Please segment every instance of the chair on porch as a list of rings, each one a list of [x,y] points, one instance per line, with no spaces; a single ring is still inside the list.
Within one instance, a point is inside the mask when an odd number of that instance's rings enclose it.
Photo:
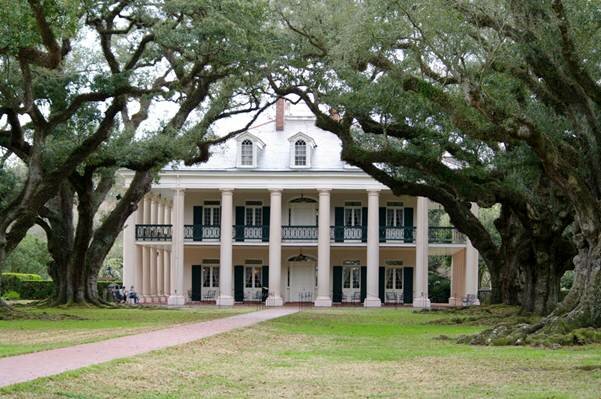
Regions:
[[[361,301],[361,293],[358,291],[354,291],[352,297],[351,302],[354,304],[359,304]]]
[[[186,302],[191,302],[192,300],[192,290],[188,290],[187,293],[187,298]]]

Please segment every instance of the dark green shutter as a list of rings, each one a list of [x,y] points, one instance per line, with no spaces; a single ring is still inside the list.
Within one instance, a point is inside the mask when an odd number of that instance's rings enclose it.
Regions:
[[[383,305],[385,302],[385,267],[379,267],[379,296],[382,303]]]
[[[338,303],[342,302],[342,266],[333,266],[333,297],[332,299],[334,303]]]
[[[344,240],[344,208],[342,207],[335,207],[335,232],[334,236],[335,238],[335,242],[343,242]]]
[[[362,242],[367,242],[367,235],[368,215],[368,208],[363,206],[362,211],[362,215],[361,238]]]
[[[192,272],[191,301],[200,301],[201,299],[202,273],[202,267],[199,265],[192,265]]]
[[[203,207],[201,206],[194,206],[193,209],[193,240],[196,241],[201,241],[202,239],[202,235],[203,229],[202,230],[203,219],[202,221],[203,213]]]
[[[386,242],[386,208],[384,207],[379,207],[379,240],[381,243]]]
[[[404,242],[408,243],[412,243],[414,239],[413,228],[413,208],[409,208],[407,207],[405,208],[404,209]]]
[[[234,298],[236,302],[244,302],[244,266],[237,265],[239,266],[234,266]],[[227,292],[223,294],[228,294]]]
[[[235,241],[244,241],[244,235],[245,211],[245,207],[241,206],[237,206],[235,209]]]
[[[267,265],[263,265],[262,268],[262,287],[269,287],[269,266]]]
[[[407,267],[403,267],[403,293],[404,303],[413,303],[413,268]]]
[[[269,206],[265,206],[264,208],[263,206],[263,213],[262,218],[263,222],[262,231],[262,241],[264,242],[268,242],[269,240],[270,217],[270,208]]]
[[[366,297],[367,277],[367,267],[365,266],[361,266],[360,275],[360,299],[362,303],[363,303]]]

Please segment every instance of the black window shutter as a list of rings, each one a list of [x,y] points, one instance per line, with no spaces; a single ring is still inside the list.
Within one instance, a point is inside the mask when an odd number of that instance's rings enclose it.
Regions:
[[[334,236],[335,238],[335,242],[343,242],[344,240],[344,208],[342,207],[335,207],[335,232]]]
[[[386,208],[384,207],[379,207],[379,241],[382,242],[386,242]]]
[[[269,266],[267,265],[263,265],[262,268],[262,287],[269,287]]]
[[[193,240],[196,241],[201,241],[202,239],[202,235],[203,229],[202,230],[203,219],[202,221],[203,213],[203,207],[201,206],[194,206],[193,209]]]
[[[363,206],[362,211],[362,228],[361,226],[362,231],[361,235],[362,239],[362,242],[367,242],[367,235],[368,215],[368,208]]]
[[[262,233],[262,241],[264,242],[268,242],[269,240],[270,217],[270,207],[266,205],[263,209],[262,220],[263,220]]]
[[[413,303],[413,268],[407,267],[403,267],[403,293],[404,303]]]
[[[360,283],[361,281],[360,288],[360,299],[362,303],[363,303],[366,297],[367,277],[367,267],[365,266],[361,266],[360,275]]]
[[[408,207],[404,208],[404,227],[405,225],[404,234],[404,241],[409,243],[413,242],[414,239],[413,234],[413,208],[406,208]]]
[[[234,266],[234,298],[236,302],[244,302],[244,267],[240,265],[236,265],[238,266]],[[227,294],[229,293],[224,293]]]
[[[202,269],[200,265],[192,265],[192,272],[191,301],[201,301],[201,288],[202,284],[201,275],[201,271]]]
[[[237,206],[235,209],[235,241],[244,241],[244,235],[245,211],[245,207],[241,206]]]
[[[334,303],[338,303],[342,302],[342,267],[340,266],[334,266],[333,269],[333,298],[332,298]]]
[[[379,267],[379,296],[382,303],[383,305],[385,302],[385,267]]]

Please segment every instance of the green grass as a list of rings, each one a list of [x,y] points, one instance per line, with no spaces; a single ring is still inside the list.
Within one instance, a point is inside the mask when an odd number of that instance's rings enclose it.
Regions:
[[[0,398],[110,398],[124,396],[135,398],[153,398],[306,397],[350,398],[359,397],[390,398],[406,397],[417,398],[600,398],[601,360],[601,346],[572,347],[554,350],[529,347],[479,347],[457,344],[452,340],[439,339],[440,334],[451,337],[477,331],[482,327],[462,324],[431,324],[435,320],[458,316],[439,313],[415,313],[408,309],[369,309],[337,308],[327,310],[315,309],[185,345],[91,367],[0,390]]]
[[[255,308],[239,307],[231,309],[219,309],[213,306],[209,306],[175,309],[168,309],[155,307],[149,308],[132,308],[102,309],[87,307],[49,308],[40,308],[32,306],[22,306],[17,308],[33,317],[43,317],[47,319],[0,320],[0,357],[2,357],[96,341],[175,325],[213,319],[252,310]]]

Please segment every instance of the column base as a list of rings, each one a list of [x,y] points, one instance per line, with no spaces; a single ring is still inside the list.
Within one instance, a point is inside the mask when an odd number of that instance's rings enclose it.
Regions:
[[[181,306],[185,305],[185,297],[180,295],[172,295],[167,298],[167,304],[171,306]]]
[[[379,297],[368,297],[366,298],[365,299],[363,305],[365,307],[381,307],[381,301]]]
[[[317,297],[314,303],[314,306],[317,307],[332,307],[332,300],[330,297],[326,296],[320,296],[322,297]]]
[[[274,307],[283,306],[283,299],[280,297],[282,296],[271,296],[266,299],[265,305],[270,307]]]
[[[449,305],[452,306],[462,306],[462,302],[461,298],[450,297],[448,301]]]
[[[431,301],[426,297],[418,297],[413,299],[413,307],[416,308],[422,308],[427,309],[431,308]]]
[[[216,303],[216,305],[219,306],[233,306],[234,304],[234,298],[231,296],[221,295],[217,298]]]

